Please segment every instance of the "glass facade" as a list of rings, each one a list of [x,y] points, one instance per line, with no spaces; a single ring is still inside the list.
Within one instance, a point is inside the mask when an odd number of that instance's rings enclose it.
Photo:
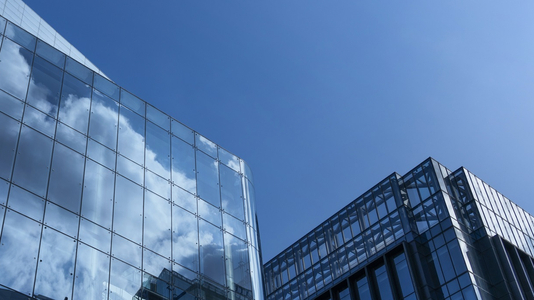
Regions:
[[[68,53],[0,16],[0,299],[263,299],[262,275],[254,199],[254,187],[250,171],[244,161],[135,96],[75,59]],[[10,10],[17,1],[0,1],[0,12]]]
[[[265,289],[268,300],[308,299],[356,299],[448,299],[534,299],[534,218],[529,214],[465,169],[461,168],[453,172],[430,158],[403,176],[395,173],[380,182],[277,256],[264,265]]]

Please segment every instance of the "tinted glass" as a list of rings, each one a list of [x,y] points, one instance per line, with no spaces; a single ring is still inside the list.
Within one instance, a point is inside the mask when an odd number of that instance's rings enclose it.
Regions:
[[[35,129],[49,137],[53,138],[55,133],[56,127],[56,122],[53,118],[30,106],[26,105],[25,111],[24,112],[23,123]]]
[[[135,244],[128,240],[123,237],[113,233],[112,242],[112,256],[121,260],[137,268],[141,268],[141,259],[142,255],[141,246]]]
[[[111,239],[111,232],[85,219],[81,219],[80,223],[79,240],[105,253],[110,253]]]
[[[244,242],[225,232],[224,237],[225,254],[226,264],[227,284],[231,289],[236,290],[243,288],[250,291],[251,289],[251,280],[249,270],[249,262],[247,244]],[[238,292],[246,294],[243,290]]]
[[[23,110],[24,106],[23,102],[0,90],[0,111],[18,120],[21,120]]]
[[[32,53],[13,42],[5,38],[0,53],[0,78],[3,78],[0,82],[0,89],[16,97],[21,100],[25,100],[27,91],[33,57]]]
[[[170,258],[171,256],[171,206],[170,202],[148,191],[145,193],[144,232],[144,246],[165,257]]]
[[[218,166],[217,161],[211,158],[205,154],[197,150],[196,157],[197,165],[197,194],[203,199],[209,202],[217,207],[220,207],[220,201],[218,179]]]
[[[12,40],[16,42],[20,45],[30,50],[30,51],[34,51],[35,48],[36,38],[30,34],[19,27],[11,23],[8,23],[5,33],[5,36],[9,37]]]
[[[34,280],[37,263],[37,258],[41,233],[41,225],[15,212],[8,210],[6,213],[2,237],[2,242],[0,245],[0,265],[2,265],[2,276],[0,276],[0,284],[11,287],[27,295],[32,294]],[[4,210],[0,210],[1,214]]]
[[[10,192],[8,203],[8,207],[17,211],[21,213],[38,221],[43,221],[43,216],[45,203],[44,199],[43,199],[20,188],[12,185]]]
[[[60,104],[59,119],[61,122],[85,134],[87,133],[90,107],[91,101],[91,89],[88,85],[68,74],[65,74],[62,88]]]
[[[110,230],[113,205],[114,189],[114,182],[115,176],[113,172],[90,160],[87,160],[85,171],[85,175],[82,204],[82,216]]]
[[[35,284],[35,289],[34,294],[41,295],[54,299],[63,299],[72,297],[72,291],[75,253],[76,249],[76,241],[52,229],[44,227],[43,232],[43,236],[40,248],[38,266]]]
[[[188,144],[181,140],[175,137],[172,137],[172,179],[173,183],[188,191],[192,193],[196,192],[195,163],[195,155],[194,148]]]
[[[177,186],[173,186],[172,189],[172,201],[173,203],[178,205],[183,208],[184,208],[193,213],[197,213],[197,200],[195,196],[189,193]]]
[[[82,154],[85,154],[87,144],[87,140],[85,136],[77,131],[61,123],[58,123],[57,126],[56,136],[56,140],[70,148]]]
[[[111,257],[79,242],[78,249],[76,267],[76,273],[74,285],[74,292],[73,299],[99,299],[107,297],[110,258]]]
[[[199,261],[198,252],[198,234],[197,219],[194,215],[179,207],[173,205],[172,210],[172,236],[173,234],[172,246],[173,250],[172,257],[175,262],[192,270],[198,270]]]
[[[134,268],[116,259],[112,259],[111,262],[110,285],[114,287],[114,289],[109,291],[109,299],[114,300],[135,299],[135,295],[138,291],[141,285],[141,274],[140,270]]]
[[[87,84],[92,85],[93,81],[93,73],[91,70],[69,57],[67,57],[65,70],[75,76],[79,79],[83,81]]]
[[[150,122],[147,122],[146,129],[146,167],[163,178],[170,179],[170,136],[167,132]]]
[[[197,134],[195,136],[195,146],[202,151],[207,154],[214,158],[218,157],[217,154],[217,148],[216,144],[215,144],[206,138],[201,135]]]
[[[222,223],[222,220],[221,211],[217,208],[206,202],[202,200],[198,200],[198,216],[218,227],[221,227]]]
[[[52,203],[47,202],[46,206],[45,215],[45,225],[46,225],[72,237],[76,238],[78,235],[78,222],[79,224],[78,216]]]
[[[40,56],[44,58],[55,65],[60,68],[63,68],[65,64],[65,55],[56,49],[52,47],[44,42],[38,39],[37,44],[36,53]]]
[[[136,164],[123,156],[119,155],[117,158],[117,172],[127,178],[131,180],[140,185],[143,185],[144,179],[144,170],[142,166]]]
[[[194,132],[179,122],[175,120],[172,120],[171,124],[172,134],[176,136],[183,140],[192,145],[194,145]]]
[[[202,220],[199,220],[199,230],[200,252],[200,273],[223,286],[224,286],[226,281],[225,276],[222,231],[216,227]]]
[[[118,103],[95,90],[94,91],[92,97],[89,132],[89,136],[100,143],[113,150],[116,149],[117,140],[118,118]]]
[[[120,107],[119,125],[119,129],[118,152],[140,165],[144,165],[145,133],[145,119],[124,107]]]
[[[34,61],[27,99],[27,103],[28,103],[42,111],[54,117],[57,115],[61,84],[62,83],[63,71],[40,57],[36,57]]]
[[[79,213],[82,189],[82,185],[85,160],[83,156],[71,150],[66,147],[56,143],[54,150],[54,155],[52,163],[52,169],[50,179],[48,195],[48,199],[63,207],[76,213]]]
[[[167,131],[169,131],[170,124],[170,120],[169,116],[168,116],[157,109],[150,105],[147,105],[147,109],[146,114],[147,119],[158,125],[160,127]]]
[[[145,116],[145,102],[135,96],[127,91],[123,89],[121,89],[121,96],[120,103],[126,106],[132,110],[133,111],[141,115],[141,116]]]
[[[107,79],[98,74],[94,74],[94,87],[105,94],[113,99],[118,101],[119,99],[119,87]]]
[[[170,201],[171,195],[171,185],[168,179],[163,178],[148,170],[146,170],[145,175],[145,182],[146,188],[166,199]]]
[[[23,126],[21,132],[19,144],[18,153],[13,176],[13,182],[44,198],[46,192],[46,188],[48,181],[49,170],[52,150],[52,140],[37,132],[29,127]],[[35,151],[35,149],[39,149],[39,151]]]
[[[143,191],[142,187],[137,185],[125,178],[118,175],[116,181],[115,201],[114,212],[113,231],[137,243],[141,244],[142,238],[143,204]]]
[[[15,152],[17,145],[17,141],[19,133],[20,127],[20,123],[10,118],[5,115],[0,113],[0,128],[2,128],[3,132],[0,136],[0,143],[3,147],[0,147],[0,177],[7,179],[11,179],[11,173],[14,160]]]
[[[116,155],[113,151],[98,143],[91,139],[89,139],[88,142],[87,153],[87,157],[88,157],[94,160],[110,169],[115,170],[115,165]]]
[[[233,170],[221,164],[219,168],[220,173],[221,193],[222,209],[223,207],[224,211],[242,220],[244,219],[244,206],[243,201],[242,188],[241,184],[242,180],[241,175],[237,173]]]

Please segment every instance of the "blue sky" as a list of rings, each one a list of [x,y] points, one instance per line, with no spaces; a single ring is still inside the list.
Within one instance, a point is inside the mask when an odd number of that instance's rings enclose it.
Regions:
[[[262,1],[229,0],[225,1],[125,1],[92,1],[26,0],[25,2],[114,81],[247,161],[254,173],[264,261],[268,260],[379,181],[395,171],[403,174],[430,155],[451,169],[464,166],[528,211],[534,214],[534,138],[534,24],[532,20],[534,3],[493,1],[318,1],[314,0]]]

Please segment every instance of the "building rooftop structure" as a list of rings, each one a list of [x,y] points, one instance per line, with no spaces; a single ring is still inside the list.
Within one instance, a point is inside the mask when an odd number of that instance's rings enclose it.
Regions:
[[[430,158],[403,176],[394,173],[370,189],[264,265],[267,300],[312,299],[485,299],[534,299],[534,217],[528,213],[464,168],[452,171]]]
[[[254,189],[250,169],[244,161],[111,81],[19,0],[7,0],[0,4],[0,298],[10,299],[263,299],[260,247],[254,202]]]

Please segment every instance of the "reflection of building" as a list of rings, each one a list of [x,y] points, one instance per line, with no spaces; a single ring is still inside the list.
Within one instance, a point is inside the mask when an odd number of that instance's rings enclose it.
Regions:
[[[403,176],[392,174],[341,210],[270,261],[264,265],[265,289],[268,300],[291,299],[333,299],[337,300],[366,299],[534,299],[534,217],[529,214],[485,183],[463,168],[452,172],[432,159],[428,159]]]
[[[109,80],[81,54],[19,0],[0,1],[0,78],[0,294],[10,299],[131,299],[207,299],[215,295],[220,299],[262,299],[261,270],[251,175],[248,166],[240,159]]]

